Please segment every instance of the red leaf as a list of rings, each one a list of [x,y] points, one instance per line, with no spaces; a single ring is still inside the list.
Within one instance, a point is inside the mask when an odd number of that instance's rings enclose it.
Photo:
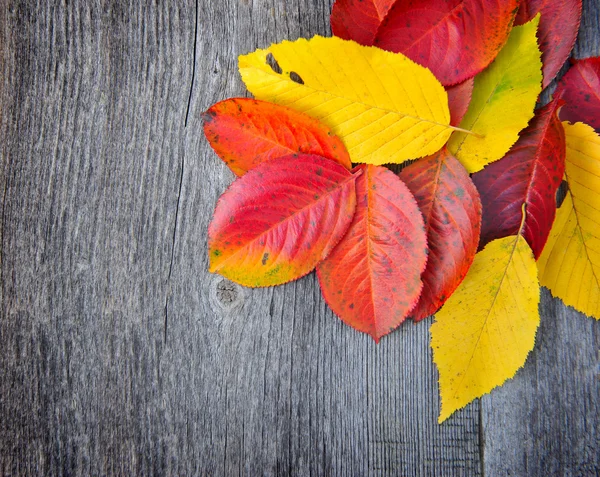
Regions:
[[[463,82],[453,86],[445,87],[448,94],[449,107],[451,118],[450,124],[453,126],[458,126],[466,113],[471,100],[474,84],[474,78],[471,78]]]
[[[445,147],[434,155],[421,159],[402,170],[400,176],[414,195],[425,219],[425,226],[429,248],[428,262],[422,277],[424,285],[420,299],[411,316],[418,321],[436,312],[462,281],[473,261],[478,245],[481,223],[481,205],[478,193],[466,170]]]
[[[427,249],[422,217],[411,193],[395,174],[382,166],[360,165],[355,169],[364,173],[356,180],[357,200],[356,214],[348,232],[329,257],[318,265],[317,271],[323,295],[331,308],[344,322],[358,330],[370,334],[376,342],[384,335],[392,331],[403,321],[418,299],[422,285],[420,275],[425,266]]]
[[[241,176],[257,165],[268,160],[293,153],[314,154],[334,160],[350,170],[350,158],[343,143],[329,128],[313,118],[289,108],[266,102],[243,98],[233,98],[215,104],[203,114],[205,135],[214,150],[236,175]]]
[[[504,158],[491,164],[472,176],[473,181],[481,194],[483,213],[480,248],[495,239],[518,234],[522,218],[522,205],[526,204],[526,216],[523,233],[524,237],[531,247],[536,258],[541,254],[554,220],[556,208],[556,192],[561,183],[564,172],[565,150],[565,140],[563,127],[557,117],[556,111],[561,104],[558,99],[538,111],[526,129],[522,131],[519,139]]]
[[[537,13],[541,13],[537,36],[542,54],[543,70],[543,88],[547,87],[549,83],[553,80],[569,56],[577,37],[581,18],[582,0],[523,0],[515,21],[515,25],[523,25],[535,17]]]
[[[580,60],[574,60],[570,69],[560,81],[558,89],[554,97],[559,97],[565,100],[566,104],[562,107],[559,113],[560,119],[569,121],[573,123],[580,121],[590,125],[598,132],[600,132],[600,57],[594,57]]]
[[[396,0],[337,0],[333,6],[331,16],[331,23],[333,34],[341,38],[354,40],[360,44],[368,46],[372,46],[378,29],[385,17]]]
[[[520,0],[422,0],[418,2],[396,0],[376,30],[373,29],[379,17],[370,15],[371,21],[366,21],[361,17],[352,17],[352,12],[365,2],[353,0],[337,0],[331,18],[333,34],[346,39],[351,39],[366,45],[374,45],[390,51],[402,53],[421,65],[429,68],[444,85],[453,85],[472,77],[490,64],[507,40]]]
[[[356,204],[355,183],[356,177],[338,163],[318,156],[301,154],[277,158],[262,164],[235,181],[219,200],[208,233],[210,265],[209,270],[220,274],[240,284],[252,287],[277,285],[296,279],[310,272],[318,262],[325,258],[344,235],[352,220]]]

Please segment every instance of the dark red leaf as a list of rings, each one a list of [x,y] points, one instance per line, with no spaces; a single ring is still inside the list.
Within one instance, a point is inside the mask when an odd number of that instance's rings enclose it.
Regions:
[[[367,45],[374,45],[390,51],[402,53],[421,65],[429,68],[444,85],[453,85],[470,78],[485,68],[496,56],[508,38],[520,0],[425,0],[417,1],[397,0],[384,16],[368,13],[369,21],[352,14],[364,4],[371,5],[373,1],[337,0],[334,6],[331,19],[333,34]],[[381,24],[374,30],[378,19]],[[370,12],[372,7],[365,7]]]
[[[418,299],[422,287],[421,274],[425,266],[427,250],[422,216],[411,193],[395,174],[382,166],[360,165],[355,169],[363,174],[356,180],[357,206],[355,217],[347,233],[328,258],[317,266],[317,271],[323,296],[331,308],[344,322],[358,330],[370,334],[376,342],[384,335],[392,331],[403,321]]]
[[[543,88],[547,87],[549,83],[553,80],[569,56],[577,37],[581,18],[582,0],[523,0],[515,21],[515,25],[521,25],[533,19],[537,14],[541,13],[537,36],[542,54],[543,70]]]
[[[453,126],[458,126],[466,113],[472,97],[474,82],[474,78],[471,78],[463,82],[453,86],[445,87],[448,94],[449,107],[451,118],[450,124]]]
[[[522,132],[519,139],[504,158],[491,164],[471,177],[480,192],[483,209],[483,215],[480,248],[495,239],[518,234],[522,219],[522,204],[526,205],[526,218],[522,234],[531,247],[536,258],[541,254],[554,220],[556,208],[556,192],[563,178],[565,163],[565,138],[563,128],[556,113],[561,101],[556,100],[537,111],[529,126]]]
[[[344,235],[353,218],[356,203],[355,182],[356,176],[336,162],[318,156],[301,154],[277,158],[261,164],[234,182],[218,201],[213,219],[208,229],[210,269],[240,284],[252,287],[277,285],[296,279],[310,272],[318,262],[325,258]]]
[[[400,176],[414,195],[425,220],[425,226],[429,248],[428,262],[422,277],[424,285],[420,299],[411,316],[418,321],[434,313],[446,300],[463,280],[474,258],[478,246],[481,223],[481,205],[478,193],[466,170],[453,155],[445,148],[436,154],[419,160],[402,170]]]
[[[350,170],[350,158],[341,140],[326,126],[315,119],[289,108],[267,102],[244,98],[233,98],[215,104],[203,114],[205,135],[214,150],[236,175],[241,176],[257,165],[268,160],[293,153],[314,154],[334,160]]]
[[[565,100],[565,104],[560,110],[559,115],[561,120],[566,120],[573,123],[578,122],[583,122],[591,126],[598,132],[600,132],[600,57],[594,57],[585,59],[573,61],[573,65],[560,81],[555,97],[559,97]]]

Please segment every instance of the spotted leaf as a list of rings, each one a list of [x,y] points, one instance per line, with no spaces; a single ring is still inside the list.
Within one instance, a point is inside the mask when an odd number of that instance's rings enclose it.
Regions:
[[[210,271],[218,273],[240,284],[252,287],[277,285],[296,279],[308,273],[329,254],[345,233],[352,220],[356,204],[355,183],[356,176],[338,163],[318,156],[301,154],[278,158],[261,164],[234,182],[219,200],[208,232]]]
[[[444,148],[439,153],[419,160],[402,170],[400,177],[405,183],[414,195],[424,218],[429,250],[427,266],[422,275],[424,286],[417,305],[409,316],[418,321],[434,313],[448,298],[464,278],[474,258],[478,245],[481,222],[481,207],[479,195],[465,168]]]
[[[233,98],[215,104],[203,114],[205,135],[215,152],[231,169],[236,175],[240,176],[259,164],[268,160],[293,153],[314,154],[334,160],[350,170],[351,166],[348,154],[342,142],[328,127],[311,117],[286,107],[267,102],[244,98]]]
[[[348,232],[326,260],[320,263],[317,270],[323,296],[335,313],[347,324],[372,336],[376,342],[399,325],[415,305],[422,288],[421,273],[426,263],[426,238],[423,226],[423,220],[412,194],[396,175],[387,169],[379,166],[361,165],[356,169],[363,174],[356,180],[357,198],[357,211]]]

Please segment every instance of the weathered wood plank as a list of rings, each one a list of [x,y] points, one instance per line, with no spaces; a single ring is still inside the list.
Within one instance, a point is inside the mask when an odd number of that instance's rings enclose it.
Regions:
[[[235,73],[236,54],[286,38],[327,32],[327,5],[260,3],[256,6],[201,3],[197,76],[190,128],[182,129],[189,77],[193,26],[193,4],[157,9],[116,3],[88,5],[82,3],[66,7],[10,5],[3,18],[8,89],[4,90],[3,151],[7,197],[4,209],[3,246],[2,395],[2,468],[4,473],[85,474],[173,473],[244,474],[297,472],[366,474],[386,470],[446,469],[455,465],[477,468],[477,423],[467,411],[464,426],[446,432],[433,424],[437,410],[428,405],[435,387],[425,326],[410,327],[379,348],[339,324],[322,303],[313,277],[280,289],[249,292],[206,273],[206,227],[217,196],[232,179],[199,136],[199,112],[218,99],[245,93]],[[163,342],[164,312],[169,313],[168,343]],[[416,426],[414,408],[426,423]]]
[[[2,245],[3,302],[0,452],[2,474],[82,474],[333,475],[478,473],[478,405],[462,413],[451,426],[437,427],[437,388],[428,343],[427,324],[406,327],[379,347],[341,324],[323,304],[314,275],[279,289],[248,291],[207,273],[206,230],[216,199],[233,178],[200,135],[199,113],[218,99],[246,94],[236,72],[237,55],[282,39],[328,33],[329,3],[313,1],[276,2],[200,2],[197,69],[189,127],[183,128],[190,79],[194,24],[194,1],[147,6],[137,2],[13,3],[3,12],[3,124],[3,180],[6,185]],[[162,327],[168,314],[167,342]]]
[[[167,464],[158,450],[171,444],[159,429],[164,425],[163,396],[155,391],[163,379],[159,367],[164,351],[161,334],[183,146],[181,106],[188,98],[181,85],[188,79],[192,21],[183,4],[161,12],[132,2],[130,6],[84,2],[66,4],[23,2],[11,3],[1,10],[10,48],[3,76],[10,78],[11,90],[3,95],[4,121],[3,158],[8,170],[4,216],[2,285],[4,296],[1,330],[2,342],[2,471],[3,475],[128,474],[131,468],[159,470]],[[146,456],[143,468],[138,456]]]
[[[586,476],[600,474],[600,359],[600,328],[595,320],[575,313],[556,300],[547,291],[543,294],[542,321],[534,350],[525,366],[512,381],[481,400],[485,441],[484,450],[485,475],[569,475]]]
[[[0,10],[0,190],[1,194],[0,449],[0,475],[478,475],[480,471],[480,413],[477,401],[439,427],[437,377],[429,349],[428,322],[404,326],[377,346],[338,321],[322,302],[314,274],[284,287],[251,291],[207,273],[206,230],[218,196],[234,178],[209,149],[200,131],[200,113],[217,100],[246,94],[236,70],[237,55],[276,41],[329,33],[328,18],[331,4],[322,0],[199,1],[196,74],[188,129],[183,127],[188,97],[194,35],[194,0],[166,2],[81,1],[59,4],[47,1],[6,2]],[[486,456],[494,453],[495,435],[493,424],[500,419],[486,412]],[[548,375],[568,372],[560,363],[544,362]],[[494,405],[494,410],[514,406],[510,398]],[[573,319],[573,312],[563,310],[547,314]],[[589,356],[582,356],[578,366],[589,369]],[[552,338],[559,351],[568,346]],[[571,343],[582,337],[573,329]]]
[[[481,400],[484,447],[483,451],[485,475],[556,475],[583,476],[600,475],[600,329],[598,322],[564,306],[558,299],[553,299],[548,291],[544,289],[541,308],[541,325],[536,338],[536,345],[523,369],[518,372],[514,379]],[[578,58],[600,55],[600,3],[596,0],[584,0],[580,33],[573,54]]]

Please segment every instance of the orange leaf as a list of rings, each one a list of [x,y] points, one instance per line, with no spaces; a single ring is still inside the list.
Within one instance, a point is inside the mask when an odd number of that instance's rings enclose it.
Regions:
[[[257,165],[268,160],[293,153],[314,154],[337,161],[348,169],[352,168],[349,156],[341,140],[326,126],[315,119],[289,108],[267,102],[244,98],[233,98],[215,104],[203,114],[205,135],[214,150],[236,175],[241,176]]]
[[[382,166],[362,165],[355,168],[363,174],[356,180],[357,204],[355,217],[347,233],[328,258],[317,266],[317,271],[323,296],[334,312],[347,324],[360,331],[370,334],[376,342],[384,335],[392,331],[403,321],[418,299],[422,287],[421,276],[427,257],[426,241],[422,217],[411,193],[395,174]]]

